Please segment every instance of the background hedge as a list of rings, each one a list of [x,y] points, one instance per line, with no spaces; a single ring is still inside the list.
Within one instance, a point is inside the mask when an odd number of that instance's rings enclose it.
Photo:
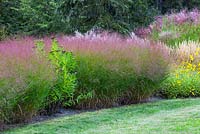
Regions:
[[[106,30],[115,31],[126,34],[132,31],[138,27],[145,26],[149,24],[153,20],[154,16],[158,15],[160,13],[165,13],[171,11],[177,11],[186,8],[191,9],[196,7],[200,7],[200,0],[126,0],[128,1],[120,0],[94,0],[90,1],[84,0],[24,0],[0,0],[0,34],[1,38],[5,37],[5,35],[15,34],[32,35],[43,35],[55,33],[65,33],[70,34],[76,31],[85,32],[93,28],[102,28]]]

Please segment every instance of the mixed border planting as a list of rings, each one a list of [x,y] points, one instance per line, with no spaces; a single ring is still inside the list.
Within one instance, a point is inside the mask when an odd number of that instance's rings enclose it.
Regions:
[[[156,91],[158,90],[159,84],[163,79],[167,73],[169,61],[169,53],[167,48],[162,44],[149,41],[137,38],[124,38],[117,35],[110,35],[107,33],[100,35],[95,35],[95,33],[90,33],[83,36],[80,35],[75,37],[58,37],[52,41],[50,38],[46,38],[42,41],[36,41],[32,38],[26,38],[24,39],[1,42],[0,46],[1,52],[1,87],[1,119],[5,122],[19,122],[28,120],[39,111],[50,113],[55,112],[60,107],[67,107],[72,106],[78,108],[102,108],[125,104],[135,103],[145,99],[152,95]],[[62,48],[58,45],[62,43]]]
[[[200,55],[200,29],[200,13],[197,9],[192,11],[186,11],[158,17],[154,22],[147,27],[139,29],[127,36],[109,32],[92,30],[84,34],[77,32],[74,36],[56,35],[58,36],[40,38],[32,37],[27,37],[0,41],[0,123],[5,124],[28,122],[36,115],[41,114],[52,114],[57,112],[61,108],[92,109],[97,109],[137,103],[145,100],[152,96],[156,95],[165,98],[175,98],[200,97],[200,63],[199,59]]]

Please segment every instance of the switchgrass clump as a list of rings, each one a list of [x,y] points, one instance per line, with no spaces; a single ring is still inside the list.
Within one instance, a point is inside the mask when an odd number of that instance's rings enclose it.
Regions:
[[[17,47],[11,44],[8,46],[0,46],[0,49],[5,52],[0,53],[0,61],[1,65],[0,68],[0,120],[6,123],[15,123],[22,122],[30,120],[33,116],[37,114],[38,110],[45,108],[45,100],[49,92],[51,87],[54,80],[54,73],[52,67],[46,59],[38,55],[34,55],[30,48],[26,50],[28,51],[23,51],[22,46]],[[14,53],[9,53],[11,52],[1,49],[4,48],[12,49]],[[27,46],[23,49],[25,50]]]

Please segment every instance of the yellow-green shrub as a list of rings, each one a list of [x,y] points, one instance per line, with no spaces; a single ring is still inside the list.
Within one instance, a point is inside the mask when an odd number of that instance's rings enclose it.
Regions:
[[[200,95],[200,63],[199,59],[200,55],[200,47],[196,46],[185,46],[183,47],[179,46],[182,48],[187,48],[181,50],[179,47],[177,50],[177,54],[178,56],[176,58],[178,65],[178,67],[175,67],[175,68],[168,77],[162,84],[162,95],[163,95],[168,98],[190,97],[199,97]],[[194,43],[190,45],[195,45],[195,43]]]

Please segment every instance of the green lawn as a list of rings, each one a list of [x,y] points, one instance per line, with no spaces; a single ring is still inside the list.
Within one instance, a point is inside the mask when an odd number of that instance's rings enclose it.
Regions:
[[[142,133],[146,134],[150,133],[161,134],[171,133],[169,134],[178,133],[185,133],[192,134],[190,133],[200,134],[200,98],[197,99],[190,99],[180,100],[182,99],[174,100],[169,100],[157,102],[127,106],[122,107],[118,108],[107,109],[94,112],[89,112],[80,114],[51,120],[35,124],[30,125],[5,132],[5,133],[16,134],[134,134],[138,134]]]

